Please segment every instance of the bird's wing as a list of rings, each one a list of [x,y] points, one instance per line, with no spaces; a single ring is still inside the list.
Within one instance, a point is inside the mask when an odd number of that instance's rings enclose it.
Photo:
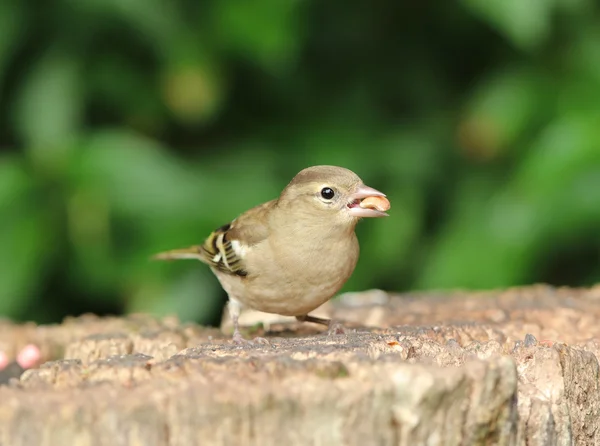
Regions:
[[[248,275],[244,260],[248,249],[266,239],[269,235],[268,214],[275,205],[275,199],[251,209],[231,222],[213,231],[201,245],[195,245],[187,248],[171,250],[157,254],[153,258],[163,260],[186,259],[197,259],[223,272],[243,277]]]

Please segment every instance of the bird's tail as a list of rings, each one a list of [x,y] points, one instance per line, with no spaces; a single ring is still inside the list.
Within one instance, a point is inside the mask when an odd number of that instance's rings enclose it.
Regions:
[[[167,260],[190,259],[194,259],[204,261],[201,253],[202,249],[200,245],[196,245],[187,248],[175,249],[166,251],[153,255],[151,259],[158,260]]]

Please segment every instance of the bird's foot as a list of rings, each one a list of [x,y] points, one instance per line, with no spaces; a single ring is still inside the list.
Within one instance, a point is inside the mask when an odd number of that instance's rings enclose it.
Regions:
[[[232,342],[237,345],[243,345],[249,343],[249,341],[242,337],[242,336],[239,332],[235,331],[232,338]]]
[[[250,345],[252,346],[257,344],[262,345],[270,345],[270,342],[265,338],[261,337],[257,337],[252,340],[245,339],[238,330],[233,335],[232,342],[237,345]]]
[[[347,330],[341,323],[333,321],[330,321],[329,325],[328,334],[329,336],[333,335],[346,334],[349,332]]]

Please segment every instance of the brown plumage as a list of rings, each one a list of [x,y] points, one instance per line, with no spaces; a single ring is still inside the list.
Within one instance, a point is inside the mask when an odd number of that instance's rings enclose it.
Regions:
[[[156,259],[177,259],[194,258],[208,264],[229,296],[229,309],[234,325],[234,342],[242,342],[238,326],[238,317],[242,307],[249,307],[260,311],[296,317],[300,320],[328,324],[328,320],[313,317],[308,314],[334,296],[349,278],[355,268],[359,253],[359,246],[354,230],[359,218],[387,216],[383,210],[389,209],[389,203],[382,193],[366,186],[356,174],[344,168],[332,166],[315,166],[303,170],[293,178],[277,199],[252,208],[228,224],[216,230],[200,245],[165,252],[155,255]],[[360,205],[364,198],[380,197],[375,204]]]

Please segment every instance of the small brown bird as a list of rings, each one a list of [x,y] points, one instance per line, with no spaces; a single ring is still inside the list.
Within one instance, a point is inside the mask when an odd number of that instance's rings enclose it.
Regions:
[[[263,312],[295,317],[300,321],[330,325],[330,320],[310,316],[309,313],[333,297],[350,277],[358,260],[359,246],[354,227],[361,218],[384,217],[390,205],[384,194],[364,184],[354,172],[344,168],[332,166],[314,166],[303,170],[295,176],[276,199],[255,207],[210,234],[203,244],[156,254],[155,259],[197,259],[209,265],[229,297],[228,309],[234,325],[233,342],[239,343],[245,342],[239,331],[238,318],[242,308],[247,307]]]

